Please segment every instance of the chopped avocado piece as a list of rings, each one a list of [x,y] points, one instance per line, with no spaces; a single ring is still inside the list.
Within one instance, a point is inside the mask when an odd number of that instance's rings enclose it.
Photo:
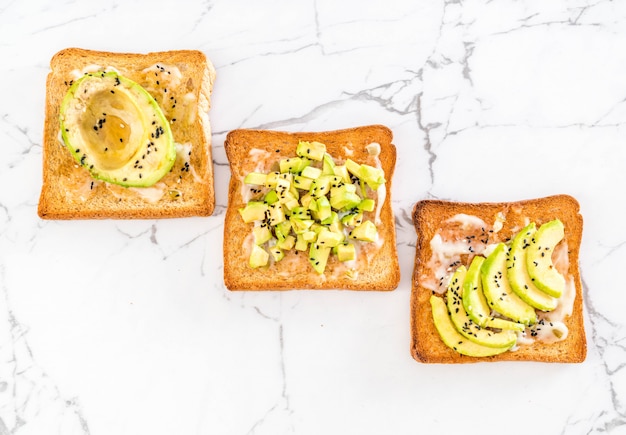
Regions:
[[[369,242],[373,242],[377,240],[378,236],[377,230],[375,224],[368,220],[366,220],[353,229],[350,233],[350,238]]]
[[[337,254],[338,260],[342,262],[356,260],[356,252],[354,244],[350,243],[345,244],[341,244],[337,246]]]
[[[335,175],[334,169],[336,165],[335,164],[330,154],[326,153],[325,153],[323,157],[323,160],[322,173],[326,175]]]
[[[347,159],[345,163],[346,168],[349,173],[356,177],[360,178],[361,176],[361,165],[355,162],[350,159]]]
[[[268,204],[272,204],[279,201],[278,195],[277,194],[275,190],[271,190],[266,194],[264,198],[264,202]]]
[[[254,201],[250,201],[244,208],[239,209],[240,214],[245,223],[248,223],[265,219],[268,209],[268,205],[263,202]]]
[[[293,235],[289,234],[283,239],[278,241],[276,245],[279,248],[285,250],[290,250],[294,247],[296,242],[296,238]]]
[[[266,179],[264,185],[268,188],[272,188],[272,189],[276,187],[277,180],[279,179],[280,173],[278,172],[271,172],[267,174],[266,175]]]
[[[268,206],[269,214],[269,223],[273,226],[277,225],[282,222],[286,219],[282,206],[278,203],[275,203]]]
[[[342,181],[346,183],[350,183],[351,182],[350,177],[350,175],[345,165],[336,165],[334,168],[334,174],[342,179]]]
[[[317,220],[323,221],[331,216],[332,211],[330,202],[326,196],[320,196],[316,201],[317,208],[316,213]]]
[[[254,268],[261,267],[267,265],[269,258],[269,254],[261,247],[257,245],[253,245],[251,253],[249,260],[249,267]]]
[[[340,221],[338,215],[335,211],[331,211],[330,216],[319,222],[323,225],[331,226],[331,225],[335,224]]]
[[[320,246],[329,247],[335,247],[339,245],[344,239],[343,234],[332,232],[326,229],[327,230],[320,231],[317,236],[317,242]]]
[[[349,226],[357,226],[361,224],[363,219],[363,213],[355,209],[353,209],[343,216],[341,219],[342,224]]]
[[[533,282],[539,289],[552,296],[558,298],[563,292],[565,285],[565,279],[555,268],[552,261],[552,254],[556,245],[564,238],[564,226],[560,220],[556,219],[540,226],[534,236],[530,241],[530,245],[526,250],[526,257],[528,272]]]
[[[431,295],[430,302],[435,326],[443,342],[449,347],[459,353],[467,356],[482,357],[496,355],[507,351],[511,347],[500,347],[502,348],[484,346],[467,339],[457,331],[448,313],[448,309],[443,299],[435,295]]]
[[[314,160],[318,161],[322,161],[323,157],[326,152],[326,146],[322,143],[316,142],[312,142],[300,141],[296,149],[296,154],[301,157],[305,157]]]
[[[360,210],[370,212],[374,211],[375,207],[375,200],[370,198],[364,198],[366,199],[361,200],[357,207]]]
[[[309,165],[310,165],[310,161],[308,159],[299,157],[292,158],[282,159],[279,163],[280,173],[299,173]]]
[[[506,260],[508,249],[504,243],[499,243],[494,250],[487,258],[484,262],[481,268],[481,276],[483,287],[483,291],[490,307],[494,309],[499,313],[515,321],[528,325],[536,323],[536,315],[535,310],[516,295],[511,288],[508,280],[506,276]]]
[[[315,220],[309,219],[305,219],[294,217],[293,214],[290,218],[291,224],[292,222],[292,227],[295,233],[298,234],[309,229],[313,224]]]
[[[285,239],[291,230],[292,225],[290,220],[286,220],[282,222],[281,222],[275,226],[275,233],[277,237],[278,240],[281,241]]]
[[[291,210],[291,217],[295,218],[304,219],[311,219],[311,214],[309,210],[304,208],[305,207],[296,207]]]
[[[308,242],[304,239],[303,234],[298,234],[296,238],[296,242],[294,248],[298,251],[306,251],[308,248]]]
[[[301,176],[305,178],[311,179],[315,179],[319,178],[322,174],[322,170],[318,168],[312,166],[308,166],[301,172]]]
[[[507,258],[507,276],[512,289],[520,298],[533,307],[543,311],[551,311],[555,309],[557,305],[557,299],[544,292],[536,287],[528,273],[526,260],[526,256],[529,249],[532,249],[531,241],[536,232],[536,227],[535,223],[530,223],[514,237],[509,254]]]
[[[266,180],[267,178],[267,174],[254,172],[251,172],[246,175],[244,179],[244,183],[246,184],[257,185],[265,185]]]
[[[259,226],[254,227],[253,232],[255,243],[257,245],[261,245],[271,240],[273,236],[267,225],[264,224]]]
[[[306,177],[299,175],[295,175],[294,178],[293,186],[297,188],[298,189],[309,191],[313,180],[314,179]]]
[[[330,247],[325,247],[316,243],[312,243],[309,252],[309,261],[315,271],[320,274],[323,274],[326,266],[327,262],[331,249]]]
[[[303,239],[309,243],[316,241],[317,237],[317,233],[314,231],[304,231],[302,234]]]
[[[171,169],[176,159],[176,151],[170,125],[156,101],[142,86],[114,72],[99,72],[86,74],[72,84],[61,103],[59,120],[62,139],[76,161],[88,170],[93,178],[128,187],[150,187],[164,177]]]
[[[270,253],[272,256],[275,262],[277,262],[283,259],[285,254],[284,253],[281,249],[275,246],[271,248],[270,249]]]
[[[365,182],[373,190],[377,190],[381,185],[385,184],[384,173],[382,169],[377,168],[370,166],[366,164],[362,164],[360,168],[360,174],[359,178]]]
[[[481,277],[481,268],[485,258],[477,255],[473,257],[472,261],[466,275],[463,285],[463,292],[462,299],[464,308],[472,321],[480,326],[484,326],[487,319],[491,317],[491,311],[483,292]]]
[[[350,186],[356,187],[352,184],[345,184],[340,187],[331,189],[330,203],[332,207],[337,210],[348,210],[356,207],[361,202],[361,198],[355,193],[350,191],[353,189]]]
[[[314,180],[311,185],[310,193],[313,197],[318,198],[325,195],[329,192],[330,188],[330,176],[321,176]]]
[[[467,339],[476,343],[486,346],[499,348],[513,346],[517,340],[517,336],[514,331],[509,330],[505,330],[501,332],[495,332],[488,329],[484,329],[472,321],[465,310],[462,303],[462,290],[467,271],[465,266],[459,266],[453,275],[448,285],[446,295],[448,311],[451,319],[458,332]]]

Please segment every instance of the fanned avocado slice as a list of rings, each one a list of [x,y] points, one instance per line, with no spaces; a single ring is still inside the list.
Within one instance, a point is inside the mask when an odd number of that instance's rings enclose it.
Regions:
[[[449,347],[461,354],[476,357],[485,357],[500,354],[510,349],[510,347],[500,347],[502,348],[484,346],[468,340],[457,331],[450,317],[445,303],[442,298],[432,295],[430,301],[435,326],[443,342]]]
[[[485,329],[472,321],[465,310],[462,301],[462,289],[467,273],[465,266],[460,266],[453,275],[448,285],[446,294],[447,306],[452,321],[457,331],[466,338],[474,342],[484,346],[500,348],[513,346],[517,340],[517,335],[512,330],[504,330],[501,332],[496,332],[489,329]]]
[[[490,306],[499,313],[518,322],[528,325],[536,323],[536,314],[534,309],[515,294],[511,288],[506,273],[506,262],[508,247],[503,243],[499,243],[494,250],[487,258],[484,262],[481,269],[481,274],[484,294]]]
[[[63,141],[77,162],[88,170],[94,178],[128,187],[151,187],[170,171],[176,159],[176,151],[170,126],[158,104],[152,96],[138,84],[114,72],[99,72],[87,74],[74,82],[63,99],[60,110],[60,124]]]
[[[555,309],[557,304],[557,299],[536,287],[528,273],[526,258],[528,250],[532,247],[532,239],[536,232],[536,227],[535,223],[531,223],[520,231],[513,240],[510,251],[507,258],[507,275],[512,289],[520,298],[530,305],[542,311],[551,311]]]
[[[560,297],[563,291],[565,284],[565,279],[554,267],[552,260],[552,254],[556,245],[564,238],[564,226],[560,220],[556,219],[541,225],[531,240],[530,245],[527,249],[527,254],[526,258],[527,262],[528,272],[535,285],[541,290],[554,297]]]

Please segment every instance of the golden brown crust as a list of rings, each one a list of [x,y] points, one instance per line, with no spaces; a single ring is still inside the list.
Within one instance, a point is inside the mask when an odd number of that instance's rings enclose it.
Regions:
[[[210,96],[215,78],[215,69],[202,52],[194,50],[180,50],[143,54],[102,52],[75,48],[68,48],[55,54],[50,62],[51,70],[47,77],[45,119],[43,138],[43,182],[38,209],[39,216],[44,219],[167,218],[211,215],[215,205],[210,128],[207,115],[210,105]],[[72,80],[76,78],[76,72],[88,66],[112,67],[128,78],[141,83],[146,75],[142,71],[159,63],[176,66],[182,73],[181,85],[169,91],[178,97],[188,93],[193,94],[196,115],[191,123],[173,121],[176,111],[166,115],[171,124],[176,143],[191,143],[190,163],[195,173],[186,172],[181,179],[180,168],[174,167],[172,171],[161,180],[167,187],[163,199],[153,203],[123,189],[109,188],[103,183],[96,182],[90,187],[91,178],[85,169],[79,167],[59,139],[59,111],[61,102]],[[174,189],[181,193],[181,197],[171,201],[168,192]]]
[[[582,305],[582,289],[578,262],[582,233],[583,221],[579,211],[579,203],[573,198],[566,195],[559,195],[550,197],[507,203],[462,203],[433,200],[420,201],[414,206],[413,219],[417,234],[416,254],[412,284],[411,307],[411,353],[416,360],[427,363],[464,363],[486,361],[531,361],[576,363],[584,361],[586,354],[586,338],[584,328]],[[555,218],[559,219],[564,223],[569,256],[569,274],[574,280],[576,291],[572,315],[563,320],[569,330],[569,335],[565,340],[550,344],[537,342],[530,345],[522,345],[517,351],[509,351],[496,356],[480,358],[464,356],[447,347],[442,341],[435,328],[429,301],[432,291],[424,287],[427,277],[433,274],[428,265],[432,252],[430,245],[431,240],[444,221],[460,213],[477,216],[489,224],[493,223],[498,212],[502,212],[505,218],[502,229],[498,234],[504,241],[524,226],[524,219],[528,218],[539,225]]]
[[[224,280],[227,288],[231,290],[339,289],[362,290],[394,290],[399,283],[400,275],[396,248],[395,225],[391,201],[391,187],[396,158],[396,150],[392,142],[392,132],[385,127],[376,125],[329,132],[301,133],[292,133],[262,130],[236,130],[229,133],[225,142],[225,149],[231,168],[231,178],[229,188],[229,198],[224,227]],[[321,142],[325,144],[329,153],[336,159],[350,158],[359,163],[375,164],[375,158],[367,153],[365,146],[373,142],[381,144],[380,163],[385,172],[386,184],[386,198],[380,214],[382,222],[377,228],[380,237],[385,241],[365,267],[360,268],[357,279],[349,279],[342,273],[336,273],[342,266],[331,256],[324,275],[320,276],[310,267],[306,253],[288,253],[284,259],[268,268],[251,269],[248,265],[247,253],[243,246],[252,229],[252,224],[245,224],[237,210],[246,204],[241,194],[243,177],[255,169],[255,161],[250,156],[250,149],[261,150],[271,163],[296,155],[296,146],[300,140]]]

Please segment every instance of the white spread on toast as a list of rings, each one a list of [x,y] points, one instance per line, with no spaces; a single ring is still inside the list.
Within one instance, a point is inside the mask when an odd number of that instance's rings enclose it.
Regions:
[[[492,226],[488,226],[484,221],[476,216],[464,214],[457,214],[443,222],[430,241],[431,257],[426,265],[427,271],[418,278],[421,286],[435,293],[445,294],[450,279],[457,268],[462,265],[468,267],[474,255],[481,255],[487,257],[500,240],[498,233],[502,228],[505,218],[503,213],[499,212]],[[510,350],[515,351],[521,346],[533,344],[536,340],[545,343],[551,343],[563,340],[568,336],[568,329],[564,322],[565,318],[572,315],[576,291],[574,279],[569,273],[569,260],[567,240],[563,239],[556,246],[552,255],[553,264],[556,269],[565,279],[565,286],[554,310],[545,312],[537,310],[537,323],[531,326],[527,326],[524,331],[517,333],[518,339],[516,345]],[[524,221],[529,223],[530,219],[526,217]]]

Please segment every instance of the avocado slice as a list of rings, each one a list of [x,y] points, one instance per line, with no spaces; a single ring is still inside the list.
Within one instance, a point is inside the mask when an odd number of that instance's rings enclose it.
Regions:
[[[508,249],[504,243],[499,243],[491,254],[485,260],[481,268],[481,276],[483,287],[483,291],[489,305],[499,313],[511,319],[526,325],[528,325],[536,323],[536,314],[534,309],[515,294],[512,290],[506,275],[506,260]]]
[[[512,243],[510,251],[507,257],[507,276],[512,289],[523,301],[537,309],[544,311],[551,311],[555,309],[557,305],[557,299],[536,287],[528,273],[526,259],[528,250],[532,247],[531,241],[537,231],[535,223],[530,223],[515,236]]]
[[[472,321],[478,325],[483,326],[488,318],[491,317],[491,311],[483,292],[480,270],[486,258],[476,255],[472,259],[463,284],[463,292],[462,299],[464,308]]]
[[[267,265],[269,258],[269,254],[261,247],[257,245],[253,245],[251,253],[249,259],[249,266],[252,268],[256,268],[261,267]]]
[[[374,242],[378,239],[378,235],[377,230],[375,224],[368,220],[366,220],[356,227],[351,231],[349,237],[353,239],[370,242]]]
[[[309,261],[314,270],[319,274],[323,274],[325,269],[330,252],[332,248],[322,246],[317,243],[312,243],[309,252]]]
[[[527,250],[526,260],[529,274],[533,282],[539,289],[556,298],[560,297],[564,289],[565,283],[565,279],[554,267],[552,260],[552,254],[556,245],[564,238],[564,226],[560,220],[556,219],[542,225],[537,231],[530,241],[530,245]]]
[[[296,150],[296,154],[301,157],[305,157],[314,160],[318,161],[322,161],[323,157],[326,152],[326,148],[325,144],[319,142],[315,142],[300,141],[297,146]]]
[[[471,320],[464,308],[462,301],[462,289],[466,278],[467,270],[465,266],[460,266],[454,273],[448,285],[446,295],[448,312],[453,323],[458,332],[466,338],[474,342],[485,346],[498,348],[505,347],[511,347],[516,343],[517,339],[516,333],[510,330],[505,330],[498,332],[483,328]]]
[[[431,295],[430,302],[435,326],[443,342],[449,347],[459,353],[467,356],[480,357],[490,356],[500,354],[510,349],[510,347],[490,347],[481,345],[467,339],[457,331],[450,317],[446,304],[443,299],[435,295]]]
[[[99,72],[86,74],[72,84],[61,103],[59,119],[62,139],[77,162],[88,170],[93,178],[128,187],[148,187],[154,185],[170,171],[176,159],[176,151],[170,126],[157,102],[143,87],[131,80],[114,72]]]

